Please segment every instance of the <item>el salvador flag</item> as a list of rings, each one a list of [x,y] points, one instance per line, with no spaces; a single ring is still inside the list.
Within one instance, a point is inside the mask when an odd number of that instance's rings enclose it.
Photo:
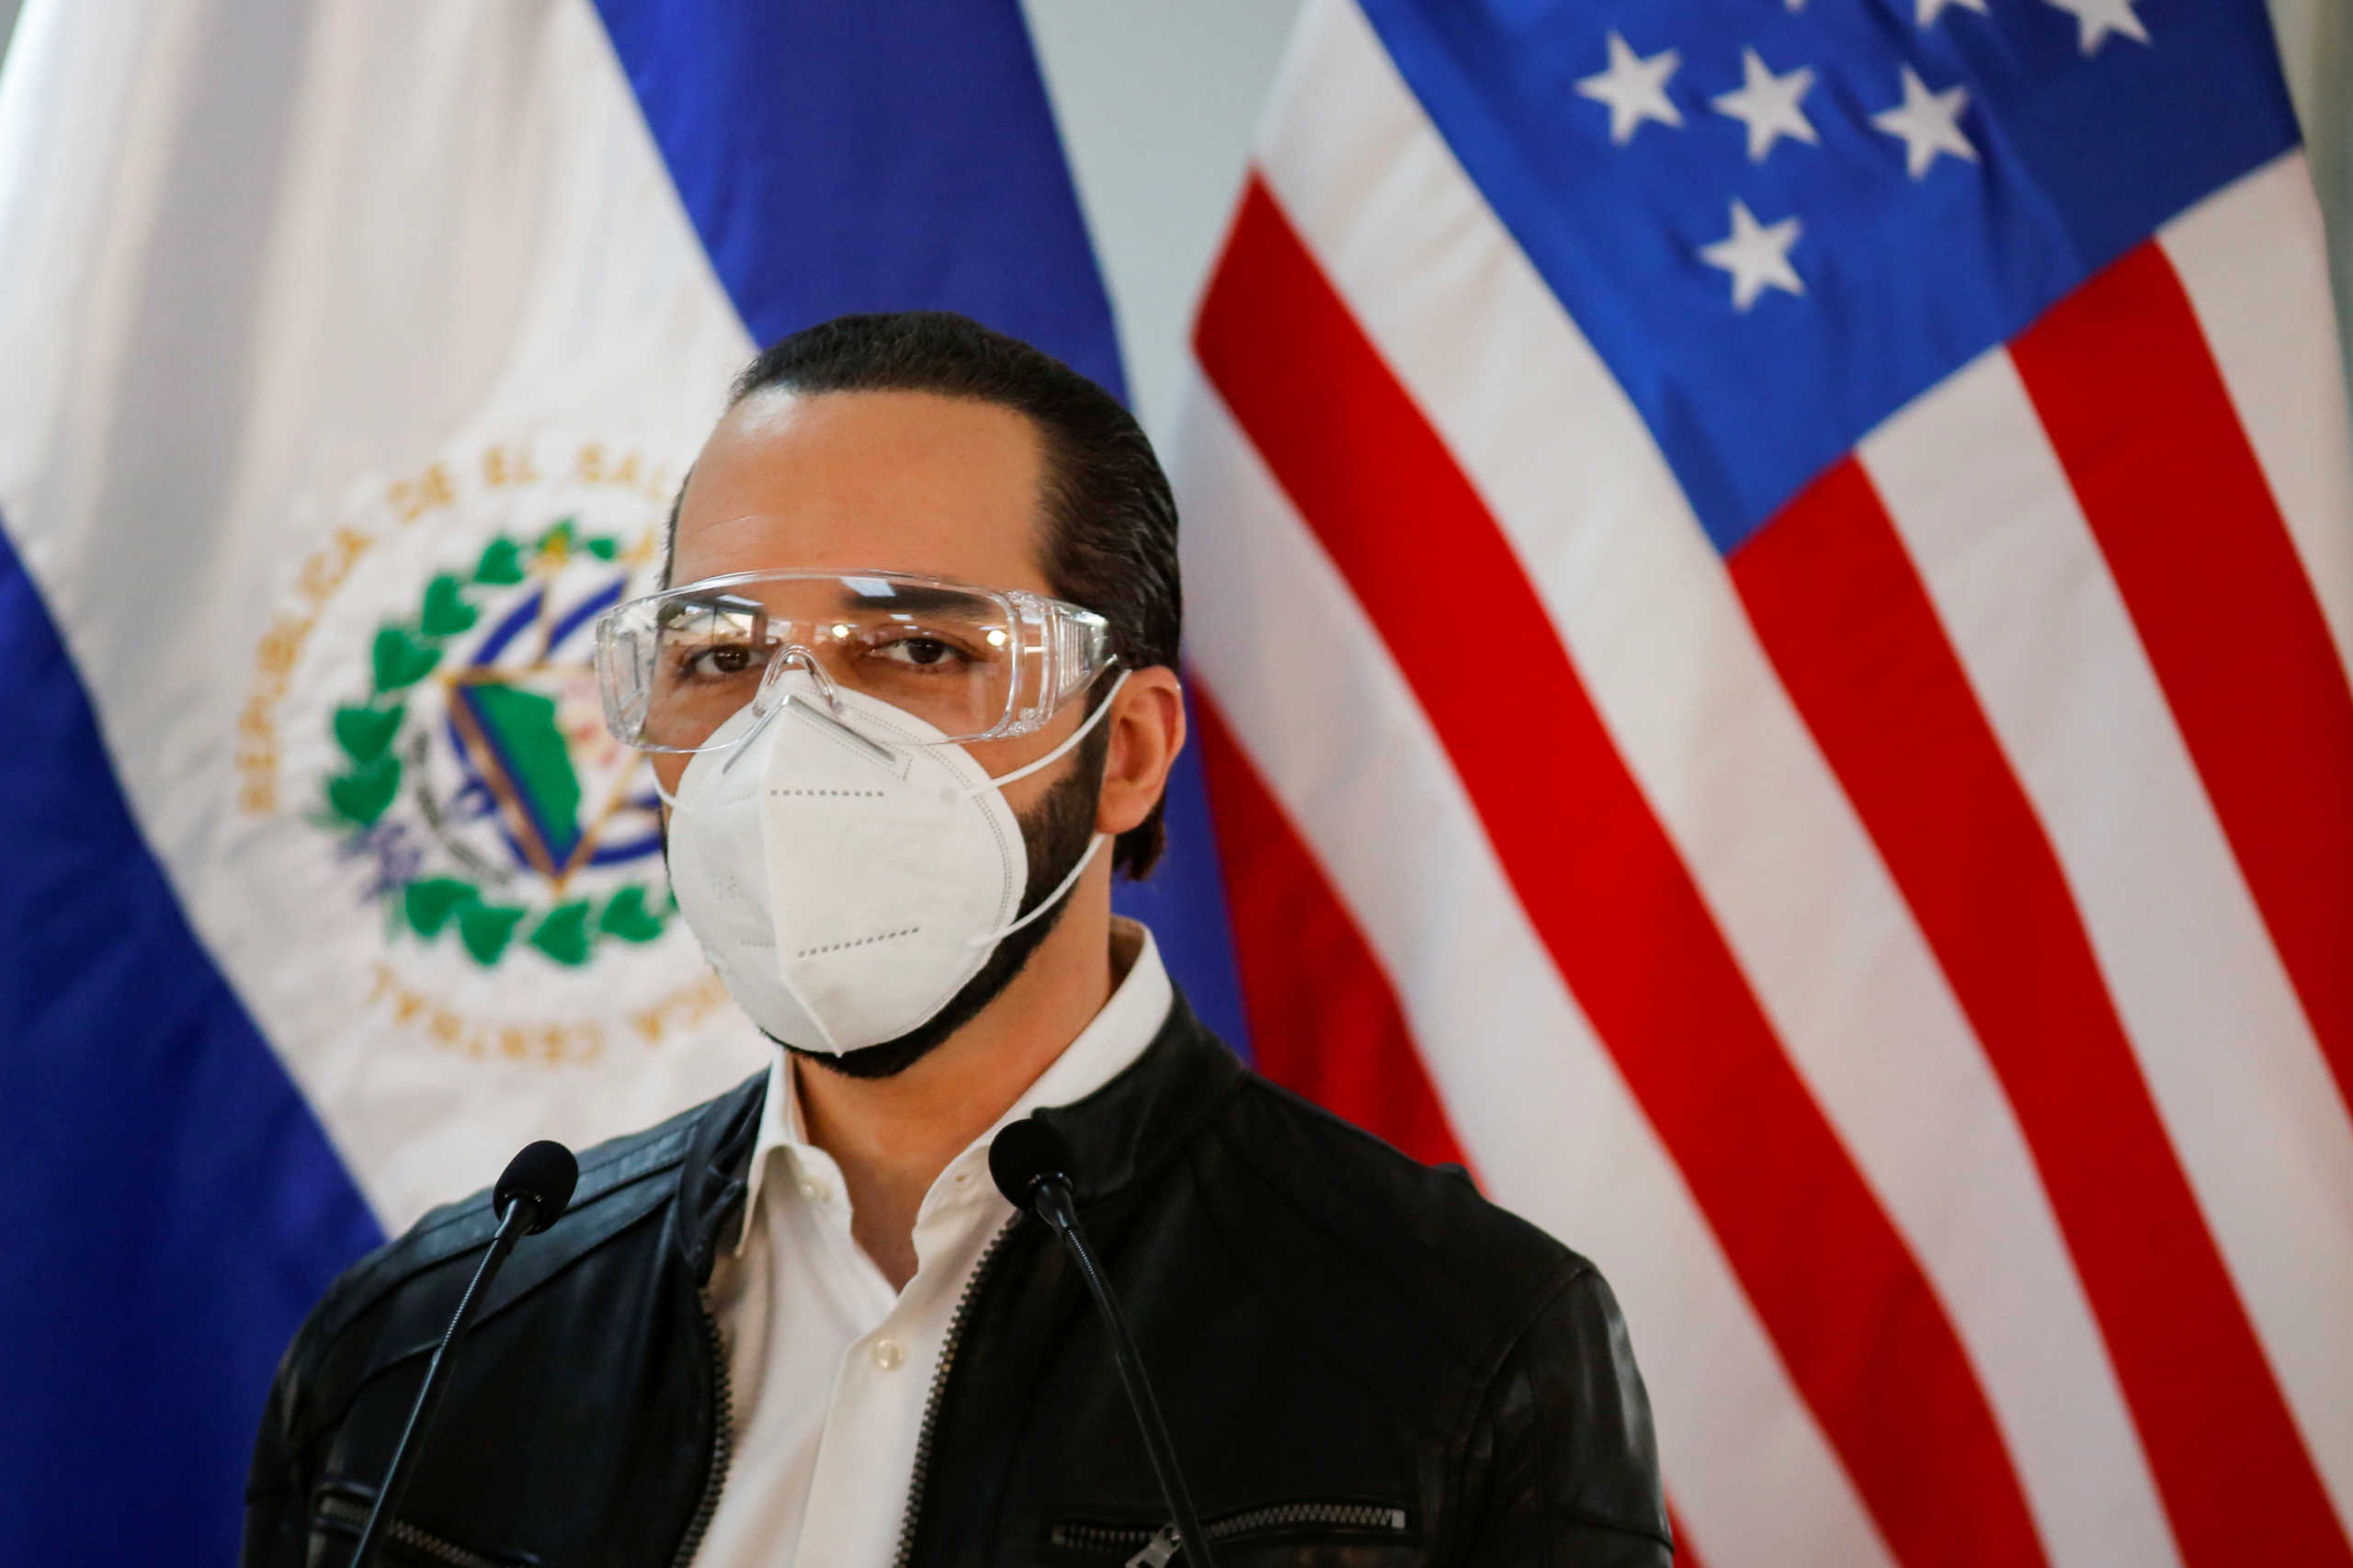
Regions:
[[[386,6],[311,0],[32,0],[0,82],[0,1562],[229,1562],[252,1430],[280,1347],[333,1275],[430,1204],[483,1184],[514,1146],[540,1134],[580,1143],[645,1123],[760,1068],[767,1049],[715,986],[666,897],[645,775],[600,733],[582,640],[594,612],[647,580],[668,500],[735,373],[761,343],[846,310],[952,308],[1041,346],[1117,392],[1122,384],[1110,313],[1015,0],[930,0],[919,7],[687,0],[523,0]],[[1199,783],[1187,772],[1173,794],[1171,880],[1127,892],[1204,1015],[1238,1040],[1233,982]]]

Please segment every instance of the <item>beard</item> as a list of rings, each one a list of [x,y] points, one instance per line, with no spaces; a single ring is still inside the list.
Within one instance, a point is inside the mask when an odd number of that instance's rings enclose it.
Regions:
[[[1057,926],[1071,899],[1067,892],[1051,909],[1001,940],[983,965],[930,1020],[892,1040],[837,1054],[805,1050],[782,1041],[776,1042],[801,1061],[848,1077],[871,1080],[892,1076],[913,1066],[995,1001]],[[1031,809],[1016,816],[1024,842],[1027,863],[1025,892],[1016,915],[1028,916],[1072,874],[1092,842],[1108,740],[1108,728],[1100,728],[1077,747],[1069,774],[1055,782]]]

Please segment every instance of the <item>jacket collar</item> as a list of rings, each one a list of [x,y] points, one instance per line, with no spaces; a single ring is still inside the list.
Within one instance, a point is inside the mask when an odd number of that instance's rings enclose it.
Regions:
[[[1071,1146],[1077,1199],[1083,1208],[1111,1198],[1151,1176],[1179,1149],[1187,1134],[1245,1074],[1240,1062],[1190,1010],[1180,991],[1174,994],[1166,1019],[1150,1045],[1131,1066],[1090,1096],[1067,1105],[1034,1113],[1063,1135]]]
[[[1098,1090],[1071,1104],[1037,1112],[1069,1141],[1076,1167],[1074,1173],[1082,1207],[1110,1198],[1151,1174],[1176,1150],[1189,1129],[1245,1075],[1241,1064],[1192,1013],[1180,991],[1174,991],[1165,1019],[1140,1057]],[[764,1071],[708,1104],[681,1165],[677,1236],[698,1284],[706,1281],[717,1249],[740,1228],[752,1153],[757,1140],[769,1077]]]
[[[740,1214],[745,1199],[750,1155],[757,1137],[768,1075],[764,1070],[708,1104],[699,1120],[680,1167],[676,1237],[698,1286],[707,1284],[717,1248],[731,1219]]]

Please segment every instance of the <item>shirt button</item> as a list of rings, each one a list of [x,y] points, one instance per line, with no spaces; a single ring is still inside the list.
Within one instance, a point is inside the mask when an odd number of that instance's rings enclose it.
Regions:
[[[904,1355],[902,1346],[895,1341],[887,1338],[876,1341],[871,1349],[872,1359],[877,1368],[885,1371],[895,1369],[904,1362]]]
[[[802,1178],[798,1185],[800,1192],[805,1199],[813,1203],[823,1203],[829,1197],[829,1188],[825,1183],[815,1178]]]

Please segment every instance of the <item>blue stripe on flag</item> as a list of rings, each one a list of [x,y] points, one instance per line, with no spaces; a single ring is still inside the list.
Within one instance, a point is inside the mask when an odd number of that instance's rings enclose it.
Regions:
[[[1022,17],[1015,0],[934,0],[919,9],[813,3],[744,5],[729,0],[597,0],[601,17],[694,226],[750,334],[763,344],[846,311],[916,309],[955,310],[1046,349],[1121,397],[1125,390],[1112,318]],[[1199,756],[1188,750],[1169,781],[1170,855],[1151,882],[1120,887],[1119,907],[1151,924],[1170,970],[1202,1018],[1247,1056],[1247,1037]]]
[[[1247,1060],[1252,1057],[1213,823],[1197,740],[1180,754],[1167,785],[1165,822],[1167,847],[1160,866],[1146,882],[1115,882],[1114,909],[1151,926],[1165,965],[1197,1015]]]
[[[2080,19],[2056,4],[1945,6],[1925,28],[1911,0],[1784,6],[1754,0],[1604,0],[1536,7],[1512,0],[1361,0],[1383,44],[1469,174],[1643,415],[1715,544],[1728,553],[1870,429],[1980,353],[2016,335],[2046,309],[2193,202],[2294,146],[2298,138],[2261,0],[2133,0],[2124,13],[2147,41]],[[1804,293],[1768,287],[1737,309],[1730,273],[1700,254],[1733,236],[1735,199],[1759,226],[1801,225],[1786,256]],[[1782,135],[1753,157],[1747,128],[1718,102],[1747,82],[1746,51],[1780,82],[1814,73],[1797,105],[1817,142]],[[1906,161],[1911,140],[1877,122],[1905,101],[1904,71],[1932,94],[1965,93],[1955,123],[1974,156],[1933,153],[1916,175]],[[1613,32],[1655,79],[1668,107],[1614,115],[1606,96],[1638,75],[1608,76]]]
[[[1112,322],[1034,57],[1015,0],[928,0],[921,6],[838,4],[836,0],[597,0],[608,34],[707,254],[754,337],[764,344],[844,312],[915,309],[955,310],[1046,349],[1117,393],[1123,388]]]
[[[33,584],[0,532],[0,722],[13,759],[0,779],[0,1096],[9,1125],[0,1143],[0,1231],[8,1247],[0,1296],[0,1563],[162,1562],[215,1556],[239,1534],[245,1464],[276,1361],[306,1311],[340,1269],[381,1239],[375,1221],[308,1108],[190,928],[118,788],[90,704]]]

